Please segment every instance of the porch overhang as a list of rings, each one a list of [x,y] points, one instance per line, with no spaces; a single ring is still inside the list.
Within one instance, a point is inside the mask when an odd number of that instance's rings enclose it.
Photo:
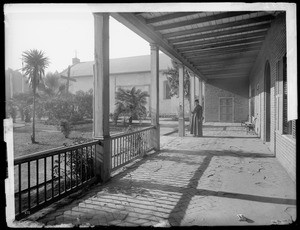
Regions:
[[[181,63],[195,74],[200,79],[206,81],[212,79],[247,78],[260,49],[272,21],[279,12],[261,11],[234,11],[232,12],[156,12],[132,13],[111,13],[110,15],[150,43],[155,43],[159,46],[161,51],[165,53],[173,59]]]

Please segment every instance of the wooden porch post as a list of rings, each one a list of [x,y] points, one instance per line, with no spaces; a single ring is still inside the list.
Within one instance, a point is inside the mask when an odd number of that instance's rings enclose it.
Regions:
[[[179,74],[179,111],[178,109],[179,117],[179,128],[178,126],[179,136],[181,137],[185,136],[185,129],[184,112],[184,66],[181,64],[179,64],[179,70],[178,68]]]
[[[153,138],[153,145],[156,151],[160,151],[160,135],[159,114],[159,49],[157,45],[155,44],[150,44],[151,52],[151,95],[150,93],[151,99],[150,107],[151,119],[151,125],[155,126],[155,131],[156,129],[155,135]]]
[[[200,78],[196,79],[199,81],[199,103],[202,107],[203,105],[203,100],[202,102],[203,98],[203,83],[201,79]]]
[[[200,84],[199,86],[199,78],[197,77],[195,77],[195,99],[199,99],[199,95],[200,97],[199,93],[200,89],[199,91]]]
[[[94,83],[93,112],[93,137],[101,142],[97,145],[96,152],[96,175],[98,180],[104,182],[109,180],[111,171],[111,153],[110,142],[109,119],[109,88],[109,20],[109,13],[94,13],[95,48],[94,53],[95,64],[94,69]]]
[[[196,75],[192,74],[190,76],[190,116],[189,120],[190,122],[189,126],[191,131],[191,122],[192,116],[191,111],[192,111],[194,107],[195,95],[195,76]]]

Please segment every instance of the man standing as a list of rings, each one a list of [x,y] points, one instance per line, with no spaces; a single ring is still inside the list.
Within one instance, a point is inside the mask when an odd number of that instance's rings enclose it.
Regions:
[[[191,129],[190,133],[194,136],[200,137],[203,136],[202,128],[203,114],[202,106],[199,105],[199,101],[197,98],[195,101],[195,107],[193,111],[192,112],[192,120]]]

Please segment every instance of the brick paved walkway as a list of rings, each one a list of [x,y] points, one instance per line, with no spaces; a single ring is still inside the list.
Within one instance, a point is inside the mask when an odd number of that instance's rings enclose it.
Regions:
[[[295,184],[261,141],[253,135],[247,135],[245,131],[235,127],[214,129],[203,129],[206,137],[198,138],[191,137],[188,133],[183,139],[174,135],[161,137],[162,148],[161,152],[149,155],[140,161],[130,166],[124,171],[116,176],[108,183],[104,185],[96,185],[83,196],[75,197],[75,200],[66,204],[58,203],[28,218],[46,225],[67,224],[66,226],[80,225],[84,226],[105,225],[130,226],[184,226],[197,225],[204,226],[227,225],[260,225],[285,224],[293,222],[296,217],[296,189]],[[246,221],[240,221],[236,214],[242,214],[247,217]],[[47,215],[42,215],[48,211]]]

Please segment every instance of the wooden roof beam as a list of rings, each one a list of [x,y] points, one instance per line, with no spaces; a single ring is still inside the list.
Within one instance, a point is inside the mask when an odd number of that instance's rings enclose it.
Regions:
[[[248,74],[244,74],[242,75],[223,75],[213,76],[209,76],[207,77],[209,82],[209,80],[222,79],[237,78],[247,78],[248,76]]]
[[[188,58],[197,58],[215,56],[221,55],[225,55],[229,53],[234,54],[249,53],[249,52],[251,53],[259,51],[261,47],[261,45],[254,45],[252,46],[242,46],[234,48],[227,48],[211,49],[204,51],[190,52],[185,54],[184,56],[185,56]]]
[[[204,73],[208,75],[213,74],[226,74],[239,73],[237,74],[242,73],[249,72],[252,67],[251,66],[247,68],[231,69],[226,69],[214,70],[214,69],[203,71]]]
[[[224,29],[233,27],[238,26],[249,26],[249,24],[260,23],[265,24],[263,23],[269,24],[272,19],[274,19],[274,16],[270,15],[264,15],[266,16],[261,16],[259,17],[241,20],[233,22],[224,23],[216,25],[200,27],[201,28],[185,30],[173,32],[165,33],[163,35],[164,38],[172,38],[180,36],[192,35],[193,34],[211,31],[219,29]]]
[[[182,54],[184,54],[187,58],[191,58],[199,56],[204,56],[221,55],[229,53],[236,53],[253,52],[259,50],[258,48],[262,47],[261,46],[261,44],[253,43],[255,44],[244,44],[232,47],[215,48],[207,49],[196,49],[193,51],[183,51]]]
[[[230,54],[230,53],[225,55],[211,56],[212,57],[195,58],[191,59],[192,62],[196,62],[203,61],[207,62],[214,61],[214,62],[219,61],[227,60],[231,60],[245,58],[253,58],[257,56],[257,53],[235,54]]]
[[[257,32],[249,34],[240,34],[228,37],[223,37],[215,38],[204,40],[194,42],[190,42],[176,45],[174,46],[178,49],[182,49],[191,47],[198,46],[215,43],[220,42],[226,42],[238,40],[244,39],[248,39],[256,37],[262,37],[264,38],[267,32],[265,31],[260,31],[258,32]]]
[[[252,65],[255,61],[255,58],[251,57],[250,58],[246,57],[248,58],[236,59],[224,59],[216,61],[201,61],[195,62],[195,66],[196,66],[201,69],[203,66],[205,69],[205,66],[212,66],[212,69],[215,66],[232,66],[236,64],[246,64],[251,63]]]
[[[156,17],[148,19],[146,19],[146,24],[148,24],[160,22],[174,19],[187,16],[198,14],[200,12],[176,12],[178,13],[173,13],[169,14]]]
[[[179,22],[172,23],[164,25],[156,26],[154,28],[155,31],[157,31],[169,29],[191,25],[196,24],[212,21],[220,19],[228,18],[238,16],[248,14],[253,12],[224,12],[226,13],[221,13],[214,15],[208,16],[190,20],[186,20]]]
[[[215,32],[207,33],[199,35],[195,35],[187,37],[180,38],[174,39],[169,39],[168,41],[173,44],[184,42],[187,42],[196,40],[200,40],[206,38],[210,38],[224,36],[232,36],[235,34],[239,33],[243,33],[248,32],[251,37],[250,33],[258,32],[258,30],[267,30],[270,26],[270,24],[264,24],[260,25],[246,27],[233,29],[228,29],[223,31],[219,31]]]
[[[228,69],[233,69],[246,68],[253,65],[253,62],[247,62],[243,63],[239,63],[227,64],[221,63],[214,65],[195,65],[204,72],[205,71],[211,70],[211,69],[215,70]]]
[[[239,66],[253,65],[254,61],[255,60],[249,60],[239,59],[239,60],[234,62],[228,61],[209,63],[211,62],[207,63],[196,64],[195,66],[196,66],[202,69],[209,68],[223,68]]]
[[[223,48],[227,47],[228,48],[232,48],[237,47],[241,45],[252,44],[263,44],[261,43],[265,40],[264,39],[263,37],[259,37],[257,38],[253,38],[241,40],[224,42],[222,43],[210,44],[199,46],[188,48],[182,49],[178,49],[180,52],[193,51],[196,49],[200,51],[202,50],[211,49]]]
[[[218,55],[225,54],[229,52],[234,53],[239,53],[246,52],[259,51],[261,47],[261,43],[263,42],[255,42],[257,43],[253,43],[239,44],[235,46],[227,46],[221,47],[223,46],[216,47],[206,48],[208,47],[203,48],[203,49],[195,47],[194,50],[190,49],[191,50],[187,50],[181,51],[185,57],[186,56],[188,58],[192,57],[205,56],[210,56],[213,54]]]

